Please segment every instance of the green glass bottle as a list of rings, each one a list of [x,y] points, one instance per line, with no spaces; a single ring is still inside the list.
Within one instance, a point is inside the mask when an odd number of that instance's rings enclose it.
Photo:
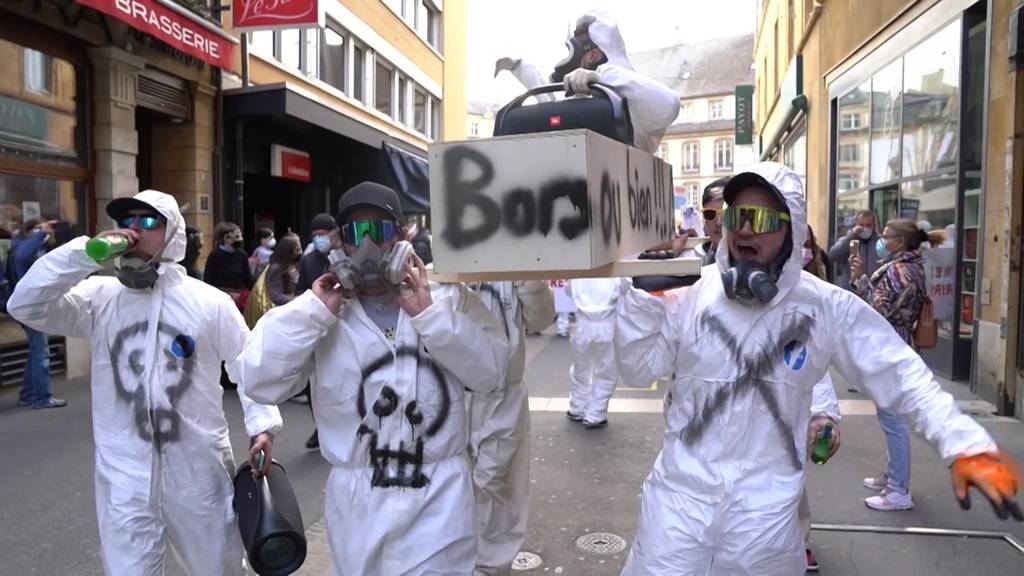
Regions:
[[[810,458],[813,463],[820,465],[824,465],[830,457],[830,446],[831,442],[833,425],[830,423],[825,425],[818,437],[814,442]]]
[[[101,263],[126,251],[129,247],[129,241],[127,237],[120,235],[108,235],[110,236],[94,237],[87,241],[85,248],[86,253],[97,263]]]

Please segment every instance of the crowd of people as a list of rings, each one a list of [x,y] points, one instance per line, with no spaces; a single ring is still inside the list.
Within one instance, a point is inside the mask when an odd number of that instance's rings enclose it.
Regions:
[[[45,223],[15,250],[23,270],[6,308],[28,331],[86,338],[92,342],[92,418],[96,455],[95,493],[102,561],[107,575],[161,574],[169,545],[190,574],[242,574],[246,567],[232,503],[234,465],[223,406],[222,380],[237,383],[252,464],[266,474],[282,420],[277,405],[299,396],[309,400],[317,430],[308,442],[331,464],[324,505],[332,574],[508,574],[526,536],[530,429],[525,376],[525,333],[541,331],[556,320],[552,292],[543,282],[435,283],[428,279],[429,233],[411,230],[395,190],[366,181],[342,193],[335,213],[314,216],[306,248],[298,236],[260,229],[251,256],[236,223],[217,224],[202,275],[197,270],[203,235],[187,227],[174,196],[150,189],[105,206],[116,228],[49,248]],[[1022,519],[1012,465],[986,430],[958,409],[914,349],[919,315],[927,305],[919,248],[938,239],[906,220],[890,220],[879,235],[874,215],[866,212],[826,255],[807,224],[802,180],[786,167],[768,161],[710,185],[701,208],[708,240],[691,253],[705,264],[696,284],[659,293],[646,292],[627,279],[570,280],[566,289],[576,305],[576,326],[570,332],[572,355],[569,419],[591,429],[605,427],[616,374],[630,382],[666,381],[663,447],[642,489],[639,524],[622,574],[746,574],[793,576],[813,565],[806,543],[809,520],[804,484],[808,445],[824,437],[829,455],[839,449],[839,415],[830,370],[874,399],[888,444],[887,473],[864,483],[879,492],[865,503],[881,511],[910,508],[907,421],[950,465],[955,497],[967,508],[972,486],[990,501],[998,517]],[[633,71],[615,25],[598,13],[579,19],[574,36],[581,60],[559,80],[579,94],[597,78],[630,96],[637,146],[652,151],[678,108],[676,94]],[[126,245],[117,258],[96,260],[85,249],[93,240]],[[59,404],[34,378],[23,402]],[[505,62],[515,74],[531,72],[525,62]],[[687,243],[680,238],[671,247],[681,255]]]

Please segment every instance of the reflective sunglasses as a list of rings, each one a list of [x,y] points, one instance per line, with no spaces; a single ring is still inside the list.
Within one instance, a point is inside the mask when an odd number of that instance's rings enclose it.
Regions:
[[[777,231],[782,228],[782,222],[790,222],[790,216],[783,212],[767,207],[748,205],[728,206],[723,212],[723,227],[728,230],[740,230],[745,222],[749,222],[753,233],[758,234]]]
[[[384,220],[357,220],[344,224],[341,228],[343,242],[350,245],[357,246],[367,234],[373,242],[380,244],[395,239],[398,234],[398,228],[395,222]]]
[[[119,227],[123,229],[131,228],[134,223],[138,222],[140,227],[145,230],[152,230],[158,227],[161,223],[161,218],[158,216],[145,214],[141,215],[136,214],[121,216],[116,222]]]
[[[714,208],[712,209],[703,209],[702,213],[704,220],[711,221],[715,220],[721,214],[723,210],[720,208]]]

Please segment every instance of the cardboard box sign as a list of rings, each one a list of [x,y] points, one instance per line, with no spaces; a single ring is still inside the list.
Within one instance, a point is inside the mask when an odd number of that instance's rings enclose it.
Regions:
[[[657,157],[584,129],[434,144],[429,151],[434,270],[440,273],[519,272],[590,270],[628,257],[673,237],[673,195],[671,167]]]

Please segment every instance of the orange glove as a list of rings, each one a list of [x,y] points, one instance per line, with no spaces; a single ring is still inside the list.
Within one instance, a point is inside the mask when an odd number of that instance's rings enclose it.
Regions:
[[[969,487],[974,486],[988,498],[997,516],[1005,521],[1011,514],[1017,521],[1024,521],[1024,515],[1013,498],[1017,492],[1020,469],[1006,453],[992,454],[984,453],[973,456],[956,459],[951,468],[951,474],[954,493],[962,508],[966,510],[970,508]]]

